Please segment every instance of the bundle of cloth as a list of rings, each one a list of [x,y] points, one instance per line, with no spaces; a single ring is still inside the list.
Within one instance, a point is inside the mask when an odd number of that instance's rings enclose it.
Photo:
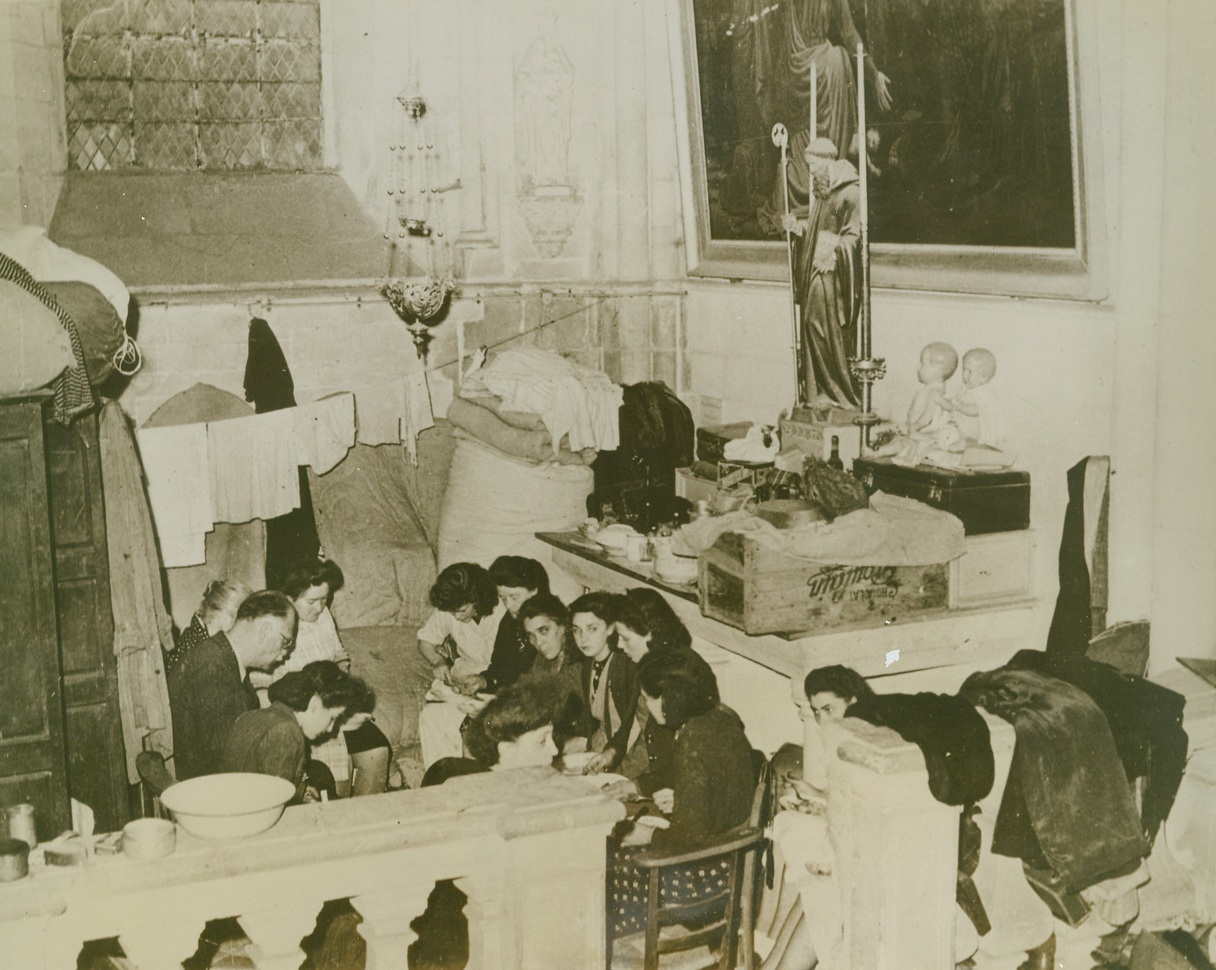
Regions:
[[[58,316],[73,345],[74,364],[79,370],[79,379],[68,373],[68,379],[86,380],[95,387],[113,373],[116,355],[131,343],[126,330],[126,317],[130,308],[130,294],[122,280],[95,259],[62,247],[46,238],[46,230],[39,226],[17,226],[0,231],[0,253],[9,265],[0,276],[31,293]]]
[[[549,351],[526,348],[505,351],[466,376],[458,397],[449,406],[447,418],[455,429],[505,454],[537,464],[592,465],[600,450],[615,450],[620,442],[618,414],[623,398],[622,389],[601,372],[586,368]]]

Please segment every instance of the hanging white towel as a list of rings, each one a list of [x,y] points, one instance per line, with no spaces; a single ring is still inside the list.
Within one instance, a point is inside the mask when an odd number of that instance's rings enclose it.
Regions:
[[[215,521],[239,523],[256,518],[269,519],[289,512],[300,505],[298,463],[292,408],[211,423],[207,427],[211,466],[211,487]]]
[[[434,417],[426,372],[418,371],[405,377],[405,413],[402,425],[404,444],[412,464],[416,466],[418,462],[416,449],[417,437],[421,432],[435,425]]]
[[[295,439],[297,444],[297,464],[310,466],[318,474],[323,474],[338,464],[354,444],[355,434],[355,410],[354,395],[349,392],[341,392],[292,409]]]
[[[147,484],[147,491],[164,567],[192,566],[205,562],[205,534],[213,529],[214,521],[209,465],[207,425],[200,423],[180,426],[141,429],[137,433],[140,456]]]
[[[402,422],[405,410],[405,391],[403,379],[355,389],[358,440],[364,444],[376,445],[400,442]]]

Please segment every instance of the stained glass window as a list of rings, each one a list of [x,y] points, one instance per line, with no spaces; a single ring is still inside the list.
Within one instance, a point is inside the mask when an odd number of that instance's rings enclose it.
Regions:
[[[318,170],[322,165],[320,15],[317,0],[61,0],[65,58],[65,96],[70,168],[87,171],[138,169],[165,171]]]

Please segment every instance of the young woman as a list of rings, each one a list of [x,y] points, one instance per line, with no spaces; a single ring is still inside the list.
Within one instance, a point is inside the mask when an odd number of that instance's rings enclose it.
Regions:
[[[297,787],[297,800],[305,798],[308,742],[327,734],[348,711],[362,701],[366,687],[331,661],[314,661],[278,680],[269,687],[270,706],[245,713],[237,718],[226,744],[223,765],[225,771],[265,773],[285,778]]]
[[[253,591],[245,584],[237,580],[216,579],[210,582],[204,591],[199,608],[192,617],[190,624],[179,635],[175,649],[165,654],[166,672],[178,666],[190,649],[220,632],[228,632],[234,624],[239,606]]]
[[[661,594],[652,587],[628,589],[618,603],[618,613],[614,626],[618,647],[638,665],[651,649],[691,649],[691,635]]]
[[[487,569],[472,563],[454,563],[440,572],[430,591],[429,598],[434,610],[418,632],[418,648],[430,665],[435,678],[447,684],[484,672],[490,661],[495,637],[502,615],[495,584]]]
[[[854,669],[840,665],[831,665],[812,669],[805,678],[804,689],[812,712],[817,722],[823,723],[843,718],[849,707],[858,701],[872,698],[875,692]]]
[[[598,754],[586,765],[587,774],[617,769],[635,747],[641,733],[635,717],[638,699],[637,669],[632,660],[621,651],[613,649],[615,638],[613,631],[618,611],[619,596],[603,592],[593,592],[581,596],[570,605],[571,625],[576,646],[583,656],[583,702],[599,724],[588,746]],[[644,752],[638,752],[639,767],[631,773],[638,774],[645,763]]]
[[[627,591],[618,603],[619,609],[614,626],[618,645],[635,664],[641,664],[650,653],[674,650],[691,650],[691,636],[662,595],[652,588],[635,588]],[[623,767],[623,773],[634,779],[640,793],[649,796],[672,788],[674,773],[673,753],[675,740],[675,730],[651,718],[643,696],[639,693],[636,715],[642,739],[637,747],[645,752],[645,760],[631,758]],[[715,704],[718,700],[716,680],[711,673],[707,681],[713,685]]]
[[[334,561],[311,558],[291,563],[284,576],[280,589],[292,599],[299,621],[294,649],[285,662],[274,671],[272,678],[277,681],[315,661],[330,661],[349,672],[351,659],[343,646],[329,608],[333,595],[345,584],[342,571]],[[333,773],[339,793],[356,795],[373,794],[384,791],[387,785],[392,749],[387,738],[371,720],[369,710],[351,713],[341,725],[337,736],[318,740],[313,745],[313,757],[327,765]]]
[[[747,821],[756,785],[750,745],[738,717],[717,703],[717,683],[709,666],[691,650],[652,651],[643,659],[638,672],[643,697],[653,719],[675,729],[673,794],[668,828],[660,830],[635,824],[609,858],[609,905],[614,937],[640,929],[646,908],[646,873],[631,864],[630,847],[649,843],[667,850],[690,850],[699,848]],[[660,890],[670,902],[693,903],[708,892],[716,875],[702,867],[665,871]]]
[[[499,603],[496,586],[488,571],[474,563],[454,563],[440,572],[430,592],[430,600],[434,610],[418,632],[418,649],[431,667],[435,683],[419,716],[419,737],[423,762],[426,767],[444,757],[460,757],[463,751],[461,727],[467,717],[482,706],[472,696],[477,690],[478,678],[490,664],[497,630],[505,612]]]
[[[520,621],[534,651],[534,658],[528,673],[516,683],[539,679],[547,679],[558,698],[558,709],[554,716],[556,745],[564,754],[582,748],[595,729],[596,724],[583,701],[581,655],[572,638],[570,613],[557,597],[550,594],[539,594],[524,603],[520,610]]]
[[[500,556],[490,565],[489,572],[504,612],[498,626],[489,665],[484,671],[459,686],[462,692],[471,693],[482,691],[493,694],[512,684],[528,671],[535,655],[518,617],[521,606],[533,596],[549,593],[549,580],[544,567],[534,559],[517,556]]]

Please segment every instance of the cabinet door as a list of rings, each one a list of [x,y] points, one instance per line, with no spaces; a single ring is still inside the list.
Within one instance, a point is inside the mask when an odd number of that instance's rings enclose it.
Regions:
[[[36,807],[39,839],[47,839],[70,827],[70,806],[67,785],[65,739],[57,631],[41,400],[0,402],[0,805],[31,801]]]
[[[55,582],[66,721],[69,794],[94,810],[98,831],[117,831],[129,818],[129,801],[114,650],[114,633],[96,414],[78,417],[68,428],[48,421],[46,429]]]

